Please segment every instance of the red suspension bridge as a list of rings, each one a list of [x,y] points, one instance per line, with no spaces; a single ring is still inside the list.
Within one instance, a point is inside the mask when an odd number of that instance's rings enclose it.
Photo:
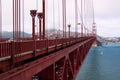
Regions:
[[[94,43],[95,46],[96,36],[96,26],[94,18],[94,14],[93,1],[91,0],[8,0],[11,2],[3,2],[6,0],[0,0],[0,80],[75,80],[75,79],[80,68],[89,50]],[[2,33],[8,22],[9,23],[9,29],[11,29],[12,33],[13,33],[12,38],[4,38]],[[25,32],[27,32],[31,33],[31,37],[25,37],[24,31]],[[48,34],[48,30],[51,28],[57,30],[55,31],[54,31]],[[7,11],[6,9],[5,11],[5,6],[7,6],[8,5]]]

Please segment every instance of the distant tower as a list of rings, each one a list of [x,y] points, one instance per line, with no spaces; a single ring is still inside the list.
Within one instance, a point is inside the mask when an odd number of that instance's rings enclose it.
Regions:
[[[92,29],[92,33],[93,37],[96,37],[96,39],[93,44],[93,47],[96,47],[97,45],[97,33],[96,24],[97,23],[93,22]]]
[[[97,23],[93,22],[92,29],[92,35],[96,37],[97,33],[96,24]]]
[[[92,6],[93,14],[92,12],[93,16],[93,20],[92,29],[92,35],[95,37],[97,37],[97,32],[95,20],[94,9],[94,5],[93,0],[92,1]]]

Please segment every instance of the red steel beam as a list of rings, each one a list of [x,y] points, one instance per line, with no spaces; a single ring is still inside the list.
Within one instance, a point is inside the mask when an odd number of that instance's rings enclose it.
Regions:
[[[13,52],[13,49],[15,49],[15,53],[18,54],[20,54],[18,52],[20,49],[18,45],[21,44],[21,52],[20,53],[28,52],[29,51],[33,51],[34,49],[34,41],[32,40],[28,40],[30,41],[26,41],[18,42],[20,41],[16,42],[1,42],[0,45],[1,47],[0,52],[0,56],[1,54],[0,58],[3,57],[7,56],[11,56],[11,49]],[[85,38],[87,37],[81,37],[79,38],[69,38],[71,39],[67,38],[63,39],[51,40],[42,40],[36,41],[36,49],[38,49],[47,48],[47,47],[61,44],[64,44],[68,42],[73,42],[74,43],[78,41],[82,41],[90,38],[92,37]],[[15,46],[17,47],[14,47]]]
[[[29,80],[33,79],[31,77],[40,72],[43,70],[44,70],[51,65],[55,64],[55,62],[56,62],[63,58],[63,57],[67,58],[65,59],[68,60],[69,64],[68,74],[71,74],[73,77],[74,80],[76,75],[76,74],[78,71],[75,73],[73,73],[71,65],[72,62],[70,61],[68,56],[69,54],[83,45],[89,44],[89,48],[94,40],[93,38],[90,39],[86,40],[80,43],[76,44],[72,46],[59,51],[54,53],[55,54],[52,54],[37,60],[30,63],[24,65],[20,67],[14,69],[10,71],[4,73],[0,75],[0,79],[3,80],[7,80],[11,79],[16,80],[16,79],[18,80],[22,80],[24,79]],[[83,54],[87,55],[86,54],[85,52],[84,52],[80,54],[84,55]],[[85,48],[85,46],[83,50],[87,49],[88,51],[88,48]],[[63,75],[65,75],[64,73],[63,71]],[[70,80],[72,80],[72,78],[70,78]],[[65,65],[67,64],[66,62]],[[64,80],[66,79],[61,79]]]
[[[0,1],[0,41],[2,37],[2,4],[1,0]]]
[[[78,42],[82,42],[82,41],[90,38],[83,38],[85,37],[81,38],[83,37],[77,39],[73,38],[61,39],[49,40],[45,40],[37,41],[36,44],[37,44],[36,47],[37,51],[36,49],[36,53],[33,57],[34,48],[35,44],[34,46],[34,42],[35,41],[31,40],[20,42],[11,42],[5,43],[7,42],[0,43],[0,62],[1,66],[0,64],[0,69],[4,71],[2,72],[5,72],[9,70],[12,65],[13,67],[11,68],[15,67],[14,68],[18,66],[22,65],[21,62],[22,61],[26,60],[27,59],[33,58],[34,56],[38,56],[49,52],[58,50],[59,49],[64,48],[68,46],[72,45]],[[3,65],[6,63],[8,65]],[[13,53],[14,53],[14,55],[10,54]]]
[[[45,15],[46,17],[45,11],[45,7],[46,9],[45,4],[45,0],[41,0],[44,2],[42,2],[43,6],[43,39],[45,39]]]

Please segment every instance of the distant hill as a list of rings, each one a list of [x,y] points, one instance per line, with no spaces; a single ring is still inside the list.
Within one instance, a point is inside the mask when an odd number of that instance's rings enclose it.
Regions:
[[[48,39],[53,39],[57,37],[60,38],[64,37],[63,36],[63,31],[62,30],[50,29],[48,30],[46,30],[46,37],[50,38]],[[74,37],[75,36],[75,32],[70,32],[70,37]],[[67,38],[69,33],[67,32],[66,32],[66,36]]]
[[[114,43],[120,42],[120,37],[105,37],[97,36],[97,41],[98,45],[102,45]]]
[[[5,38],[12,38],[13,36],[13,32],[4,31],[2,34],[2,37]],[[31,34],[24,32],[24,37],[31,37]],[[21,33],[23,33],[22,31]]]
[[[120,42],[120,37],[105,37],[97,36],[97,43],[99,46],[112,43]],[[48,37],[50,39],[55,39],[56,37],[61,38],[63,37],[63,31],[62,30],[50,29],[48,30],[46,30],[46,37]],[[12,32],[4,31],[3,30],[2,37],[5,38],[12,38],[13,37],[13,33]],[[31,34],[24,32],[24,37],[29,38],[32,36]],[[72,32],[70,33],[72,38],[73,37],[75,36],[75,32]],[[68,36],[68,32],[66,32],[67,37]],[[23,33],[22,31],[21,33]]]

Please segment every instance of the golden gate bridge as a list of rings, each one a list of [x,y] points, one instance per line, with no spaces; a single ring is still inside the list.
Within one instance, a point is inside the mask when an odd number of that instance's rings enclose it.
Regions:
[[[92,45],[96,45],[96,25],[94,17],[94,12],[93,1],[91,0],[8,0],[11,2],[9,3],[3,1],[5,0],[0,0],[0,80],[75,80],[77,74],[80,69],[87,54]],[[3,38],[2,32],[3,32],[5,26],[4,22],[7,23],[9,22],[12,23],[8,26],[13,30],[11,30],[13,34],[12,38]],[[31,31],[31,37],[25,37],[24,31],[25,32],[27,32],[30,27]],[[6,9],[11,13],[7,13],[3,10],[6,5],[12,9]],[[50,32],[52,33],[48,34],[47,29],[48,31],[51,27],[57,31],[54,32]],[[4,18],[9,18],[11,19],[4,20]],[[10,15],[5,15],[5,14],[9,14]],[[59,33],[62,32],[61,34]]]

